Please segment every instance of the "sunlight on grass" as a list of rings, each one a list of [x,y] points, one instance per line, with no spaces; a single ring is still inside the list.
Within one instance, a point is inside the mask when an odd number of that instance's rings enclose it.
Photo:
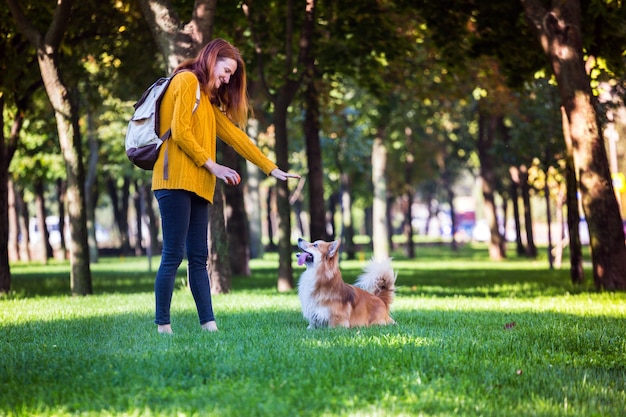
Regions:
[[[572,287],[567,270],[549,271],[544,264],[518,260],[490,263],[480,251],[466,250],[465,254],[451,253],[445,248],[428,248],[416,262],[398,257],[394,264],[398,271],[398,291],[392,312],[396,325],[372,328],[307,330],[296,291],[280,294],[276,290],[277,259],[272,256],[252,262],[253,276],[233,278],[233,293],[213,296],[220,333],[201,333],[191,292],[178,282],[172,304],[173,336],[157,335],[153,319],[154,310],[153,279],[145,258],[105,259],[93,266],[94,296],[70,297],[67,265],[18,265],[12,268],[14,293],[0,300],[0,415],[5,416],[360,416],[528,416],[618,416],[626,403],[626,341],[624,333],[626,293],[598,293],[587,287]],[[352,283],[360,272],[363,261],[342,261],[345,280]],[[302,269],[295,266],[296,279]],[[182,265],[180,279],[186,275]]]

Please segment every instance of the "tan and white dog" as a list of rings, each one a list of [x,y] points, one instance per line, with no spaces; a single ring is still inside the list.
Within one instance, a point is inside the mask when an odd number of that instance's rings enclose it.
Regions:
[[[391,259],[379,261],[372,260],[366,265],[362,274],[354,285],[345,284],[338,266],[340,241],[327,242],[319,240],[311,243],[300,238],[297,243],[301,252],[297,254],[298,265],[305,265],[306,269],[301,276],[298,286],[298,291],[304,317],[308,320],[310,329],[321,327],[352,327],[395,324],[390,315],[390,306],[393,300],[397,275],[392,268]]]

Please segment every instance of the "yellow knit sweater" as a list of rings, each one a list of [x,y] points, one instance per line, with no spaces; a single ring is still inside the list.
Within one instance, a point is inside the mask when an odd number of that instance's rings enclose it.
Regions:
[[[232,147],[243,157],[256,165],[264,172],[268,174],[277,167],[275,163],[268,159],[253,143],[247,135],[227,118],[216,106],[212,105],[208,96],[202,91],[197,111],[193,112],[197,89],[198,81],[193,73],[184,71],[174,77],[163,97],[160,109],[160,122],[161,136],[171,127],[171,137],[163,145],[154,167],[152,182],[152,189],[183,189],[194,193],[212,203],[217,179],[203,165],[210,158],[216,162],[216,136]],[[164,175],[164,165],[166,150],[168,159],[167,180]]]

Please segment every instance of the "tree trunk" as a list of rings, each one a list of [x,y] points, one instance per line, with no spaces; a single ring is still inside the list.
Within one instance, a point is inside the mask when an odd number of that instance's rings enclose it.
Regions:
[[[458,242],[456,241],[455,232],[457,228],[457,222],[455,212],[455,207],[454,203],[455,195],[454,191],[450,183],[446,177],[444,180],[444,186],[448,198],[448,202],[450,206],[451,226],[451,251],[458,251]],[[414,258],[414,252],[411,258]]]
[[[551,230],[552,222],[551,217],[550,194],[550,190],[547,181],[547,176],[548,174],[546,169],[546,182],[544,188],[544,194],[546,205],[547,227],[547,233],[548,241],[547,254],[549,265],[549,269],[554,269],[554,261],[552,253],[553,244],[552,243],[552,235]]]
[[[351,178],[348,173],[341,173],[340,179],[341,185],[341,203],[342,231],[342,247],[344,252],[349,260],[355,259],[354,228],[352,214]]]
[[[58,179],[56,184],[59,218],[60,247],[60,251],[62,255],[62,259],[68,259],[68,255],[66,237],[66,232],[65,234],[66,226],[65,220],[66,218],[66,183],[63,179]],[[95,218],[95,208],[93,214]],[[92,261],[91,257],[89,261]]]
[[[130,243],[128,219],[128,212],[130,193],[130,179],[128,176],[124,176],[121,188],[122,194],[120,198],[118,191],[119,186],[114,178],[107,178],[107,188],[113,209],[115,222],[120,236],[120,250],[122,255],[129,255],[132,253]]]
[[[138,181],[134,181],[134,193],[132,198],[134,207],[134,210],[136,214],[135,219],[135,225],[136,233],[134,241],[134,255],[139,256],[143,255],[144,251],[143,220],[144,207],[143,201],[142,190],[138,185]]]
[[[578,176],[583,208],[589,228],[594,282],[596,288],[608,290],[626,290],[626,251],[625,238],[619,208],[613,187],[604,142],[600,132],[598,120],[594,105],[595,99],[591,90],[589,77],[585,70],[583,55],[582,38],[580,29],[581,19],[580,1],[553,1],[551,10],[546,10],[540,0],[521,0],[532,28],[535,30],[554,72],[558,85],[562,103],[567,117],[575,164]]]
[[[213,204],[209,205],[208,245],[209,249],[208,270],[212,294],[219,294],[228,293],[231,288],[231,271],[229,262],[219,261],[227,259],[229,251],[228,246],[228,238],[224,221],[224,215],[223,208],[224,206],[222,188],[222,184],[217,184],[214,196]]]
[[[387,184],[386,173],[387,151],[384,142],[384,132],[382,128],[379,128],[372,145],[372,154],[371,158],[372,170],[373,200],[373,210],[372,214],[373,220],[372,234],[373,254],[375,258],[380,259],[389,257],[390,250],[388,236],[390,235],[387,224]]]
[[[291,212],[289,202],[289,191],[287,181],[276,181],[278,218],[277,216],[278,227],[278,243],[279,263],[277,287],[279,292],[283,292],[288,291],[294,288],[292,260],[291,229]],[[277,105],[275,109],[274,115],[276,138],[275,152],[278,166],[285,171],[289,170],[288,146],[286,117],[287,115],[287,102],[283,102],[282,105]]]
[[[537,249],[534,242],[532,211],[530,200],[530,187],[529,182],[527,166],[523,165],[519,169],[519,178],[522,194],[522,199],[524,206],[524,216],[525,230],[527,241],[526,253],[528,257],[535,258],[537,255]]]
[[[304,95],[304,99],[305,115],[303,125],[305,140],[308,173],[307,173],[309,196],[310,234],[310,241],[320,240],[329,240],[326,230],[325,210],[322,159],[322,152],[319,134],[320,127],[319,114],[319,93],[316,84],[318,78],[316,77],[314,61],[310,60],[307,64],[307,68],[306,87]]]
[[[254,164],[246,161],[247,169],[244,184],[245,189],[244,196],[249,229],[249,238],[250,258],[262,258],[264,251],[262,239],[262,200],[260,188],[260,184],[264,175]],[[249,119],[248,134],[253,142],[257,143],[259,123],[257,119]]]
[[[251,9],[250,3],[245,4],[244,11],[249,21],[249,27],[257,50],[260,56],[257,62],[263,89],[274,105],[273,117],[275,128],[275,149],[277,165],[286,172],[289,168],[288,148],[287,115],[288,108],[299,89],[302,82],[303,67],[306,67],[306,62],[311,59],[311,46],[313,39],[313,35],[316,0],[310,0],[305,3],[297,3],[302,13],[299,37],[295,40],[295,20],[296,8],[293,0],[288,0],[284,9],[286,16],[283,51],[284,55],[283,70],[278,79],[278,85],[270,87],[267,83],[269,76],[269,70],[263,66],[264,59],[262,55],[263,47],[270,46],[261,44],[260,39],[257,35],[254,23],[254,13]],[[291,232],[291,224],[288,183],[284,181],[278,181],[277,187],[278,227],[278,241],[279,262],[277,287],[280,292],[291,290],[293,286],[293,280]]]
[[[29,216],[28,209],[24,201],[23,190],[16,185],[14,186],[16,203],[16,210],[19,228],[21,235],[21,239],[19,243],[20,259],[26,261],[30,261],[32,259],[29,248],[30,237],[29,222]]]
[[[3,94],[0,94],[0,127],[3,131],[0,131],[0,249],[0,281],[0,294],[9,292],[11,285],[11,274],[10,270],[8,249],[9,237],[9,187],[13,185],[9,180],[9,166],[17,147],[19,133],[23,124],[24,116],[23,111],[18,111],[13,122],[9,138],[5,138],[4,121],[4,111],[5,103]]]
[[[403,205],[404,205],[403,212],[403,234],[405,238],[406,242],[405,247],[405,254],[408,259],[414,259],[415,255],[415,243],[413,239],[412,216],[412,202],[414,197],[412,192],[408,189],[404,192]]]
[[[477,146],[480,163],[480,174],[482,181],[482,191],[484,202],[484,214],[490,229],[489,255],[492,260],[500,260],[505,258],[504,243],[499,231],[497,219],[494,192],[495,194],[495,178],[493,158],[491,154],[496,131],[499,120],[498,116],[482,114],[479,115],[479,129]]]
[[[85,184],[85,190],[87,214],[88,239],[90,252],[90,258],[91,262],[98,263],[98,243],[96,237],[96,225],[95,210],[97,205],[98,189],[97,173],[99,154],[99,144],[96,129],[94,125],[92,110],[88,110],[87,117],[87,138],[89,149],[89,154]]]
[[[230,262],[230,269],[233,274],[243,276],[249,276],[251,272],[249,267],[250,251],[248,227],[244,203],[243,188],[243,184],[238,186],[228,186],[224,187],[225,204],[226,228],[228,239],[228,254]],[[232,147],[223,144],[222,149],[222,156],[224,165],[228,166],[238,172],[243,173],[246,167],[244,159],[238,155]]]
[[[39,238],[37,242],[37,248],[35,251],[42,263],[47,264],[50,257],[52,257],[52,248],[49,242],[49,233],[47,227],[46,220],[47,214],[45,204],[44,186],[42,178],[36,178],[33,183],[33,192],[35,196],[36,217],[38,234],[39,234]]]
[[[151,257],[160,252],[158,240],[159,222],[153,205],[154,197],[151,188],[151,183],[148,182],[141,185],[142,194],[144,201],[143,205],[145,214],[148,220],[148,226],[150,242],[149,246],[146,247],[146,251],[149,258],[149,262],[151,262]],[[150,265],[150,271],[152,270]]]
[[[565,169],[566,191],[567,223],[570,245],[570,274],[573,284],[584,284],[584,274],[582,248],[579,229],[580,221],[580,216],[577,197],[578,187],[576,176],[576,172],[574,164],[572,144],[571,138],[569,134],[569,123],[564,107],[561,107],[561,109],[564,139],[566,144],[567,152]]]
[[[8,240],[7,245],[8,249],[7,264],[8,266],[8,261],[14,260],[15,261],[20,260],[19,239],[20,234],[16,201],[15,188],[13,182],[9,179],[7,183],[8,219]],[[0,172],[0,194],[2,191],[2,175]],[[4,255],[0,254],[0,259],[1,261]],[[2,237],[0,237],[0,242],[2,242]]]
[[[405,151],[404,178],[405,212],[403,224],[404,234],[406,241],[406,248],[405,253],[409,259],[414,259],[415,255],[415,243],[413,239],[412,214],[412,207],[414,196],[413,179],[415,167],[415,143],[412,130],[409,128],[405,128]],[[456,243],[453,236],[452,242],[453,250],[456,249]],[[446,181],[444,187],[448,185]]]
[[[521,226],[519,204],[519,191],[520,185],[519,170],[516,166],[511,166],[509,170],[511,183],[510,188],[510,192],[513,208],[513,213],[516,235],[516,252],[518,256],[524,255],[526,252],[523,244],[521,230]]]
[[[559,184],[559,188],[556,200],[556,217],[555,222],[559,228],[560,234],[558,238],[557,243],[553,252],[554,260],[554,264],[556,269],[561,269],[562,265],[562,258],[563,254],[564,244],[566,236],[565,229],[566,231],[566,222],[564,221],[563,210],[563,206],[565,202],[566,197],[565,184]]]
[[[72,95],[62,80],[57,60],[58,49],[69,22],[72,4],[72,0],[58,0],[53,19],[44,36],[26,17],[17,0],[6,0],[19,31],[36,47],[39,67],[46,92],[54,110],[61,150],[64,158],[67,177],[67,202],[70,224],[71,239],[70,246],[70,261],[71,265],[70,282],[72,295],[84,295],[92,293],[92,285],[87,234],[84,187],[85,174],[84,170],[81,139],[76,106],[69,100]]]
[[[194,57],[202,46],[211,41],[215,17],[217,0],[195,0],[192,19],[186,25],[181,21],[170,1],[154,0],[140,0],[141,9],[159,49],[166,62],[168,74],[170,73],[185,59]]]
[[[9,184],[10,184],[8,170],[10,160],[9,156],[14,152],[10,151],[11,143],[11,137],[8,142],[5,140],[4,129],[4,96],[0,93],[0,127],[3,131],[0,131],[0,249],[0,279],[0,294],[7,293],[10,291],[11,279],[8,248],[9,242]]]

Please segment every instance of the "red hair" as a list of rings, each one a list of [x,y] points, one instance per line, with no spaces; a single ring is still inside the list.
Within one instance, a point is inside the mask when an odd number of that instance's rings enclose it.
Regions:
[[[195,58],[184,61],[174,71],[188,70],[194,73],[198,79],[201,86],[210,97],[212,103],[217,105],[234,123],[243,128],[247,123],[249,108],[245,64],[238,49],[224,39],[216,38],[205,45]],[[216,90],[215,81],[210,75],[218,61],[227,58],[235,60],[237,64],[237,69],[230,77],[228,84],[223,84]]]

